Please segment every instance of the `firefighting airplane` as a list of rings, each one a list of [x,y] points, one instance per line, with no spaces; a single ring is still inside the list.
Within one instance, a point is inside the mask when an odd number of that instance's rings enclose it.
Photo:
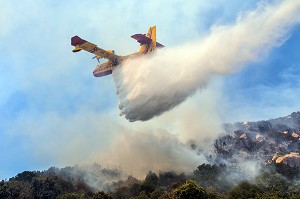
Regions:
[[[141,47],[140,46],[139,52],[134,53],[126,56],[120,56],[115,54],[114,50],[105,50],[98,47],[94,44],[84,40],[77,36],[71,37],[71,44],[75,47],[73,50],[74,53],[82,50],[82,49],[95,55],[95,57],[98,61],[103,58],[108,59],[108,61],[104,63],[97,65],[93,73],[95,77],[100,77],[112,74],[114,67],[120,65],[129,58],[135,58],[143,55],[148,54],[155,50],[156,48],[160,48],[165,47],[156,41],[156,26],[154,26],[149,28],[147,34],[137,34],[130,36],[139,42]]]

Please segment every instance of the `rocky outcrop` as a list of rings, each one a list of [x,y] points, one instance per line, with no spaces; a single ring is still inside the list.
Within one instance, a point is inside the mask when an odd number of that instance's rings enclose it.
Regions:
[[[276,164],[285,164],[291,167],[296,167],[300,168],[300,156],[299,152],[291,152],[291,153],[283,155],[282,156],[278,154],[278,153],[273,156],[272,161]]]
[[[215,150],[216,156],[224,159],[225,157],[229,161],[236,161],[236,159],[243,158],[249,159],[253,158],[265,162],[270,162],[286,164],[290,166],[300,166],[300,158],[299,154],[300,150],[300,112],[295,112],[288,116],[265,121],[251,122],[241,122],[233,124],[224,124],[224,136],[219,137],[215,142]]]

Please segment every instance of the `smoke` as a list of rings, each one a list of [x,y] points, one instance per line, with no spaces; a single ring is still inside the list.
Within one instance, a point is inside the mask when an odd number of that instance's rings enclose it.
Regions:
[[[119,108],[126,119],[133,122],[138,120],[145,121],[160,115],[166,111],[170,110],[181,103],[198,90],[206,86],[213,75],[226,75],[238,72],[249,63],[258,61],[264,58],[272,48],[280,45],[288,38],[288,34],[292,27],[300,21],[300,1],[285,0],[272,3],[261,2],[255,10],[245,13],[240,14],[234,24],[228,25],[214,25],[207,36],[191,42],[172,47],[168,47],[157,51],[152,55],[127,61],[123,66],[115,69],[113,75],[115,80],[117,93],[119,97]]]
[[[11,5],[11,10],[1,22],[8,20],[5,30],[0,35],[5,35],[4,44],[7,50],[3,57],[8,66],[2,74],[3,79],[7,80],[3,88],[4,96],[1,100],[16,109],[7,117],[3,114],[0,128],[4,130],[2,151],[8,151],[2,172],[7,176],[6,170],[16,167],[20,171],[27,169],[42,169],[52,165],[61,166],[97,162],[106,167],[117,166],[129,174],[141,177],[149,170],[156,171],[172,170],[180,172],[194,170],[199,164],[208,161],[203,157],[198,155],[185,144],[190,142],[209,151],[210,142],[220,131],[218,114],[219,103],[219,90],[212,86],[212,77],[217,74],[224,75],[236,72],[248,63],[262,59],[270,49],[284,41],[290,28],[298,21],[296,13],[299,8],[299,0],[273,4],[262,4],[254,11],[240,15],[235,24],[222,26],[213,26],[206,37],[173,47],[168,46],[166,39],[159,39],[167,47],[150,56],[130,61],[124,66],[117,68],[113,73],[119,95],[121,110],[130,121],[147,120],[175,107],[175,109],[147,122],[128,123],[121,118],[115,118],[115,110],[110,110],[114,103],[114,96],[110,92],[112,83],[109,78],[93,79],[90,75],[90,69],[82,66],[92,65],[85,60],[86,54],[74,55],[70,53],[69,37],[75,34],[81,35],[92,42],[99,42],[100,46],[126,51],[133,42],[126,37],[120,38],[120,31],[124,35],[130,35],[129,30],[133,33],[147,24],[152,24],[154,19],[162,32],[169,32],[171,25],[175,33],[168,37],[169,41],[177,37],[182,41],[183,32],[195,39],[195,20],[199,17],[198,12],[207,19],[205,9],[195,2],[182,2],[183,11],[177,10],[179,2],[170,1],[162,15],[156,12],[160,7],[160,1],[149,1],[147,5],[137,8],[138,1],[129,5],[127,1],[117,4],[85,4],[90,14],[74,16],[82,7],[82,2],[73,6],[71,10],[64,3],[55,5],[55,9],[46,3],[33,2],[25,5],[34,5],[36,12],[27,13],[30,17],[24,15],[31,7],[17,6],[21,12],[14,12],[16,7]],[[21,94],[6,100],[15,90],[22,90]],[[106,22],[105,18],[108,14],[115,16],[113,21]],[[140,9],[153,15],[142,15],[137,18],[137,13],[143,13]],[[112,46],[116,37],[122,45]],[[34,51],[21,50],[29,46],[34,47]],[[34,27],[24,29],[27,23]],[[174,15],[184,16],[178,20]],[[18,107],[19,100],[25,104]],[[98,27],[99,20],[105,22]],[[200,94],[188,99],[194,93]],[[35,35],[47,35],[39,38]],[[228,4],[224,1],[221,7]],[[212,2],[208,6],[220,2]],[[80,21],[81,27],[76,26]],[[231,10],[227,13],[236,12]],[[45,25],[44,21],[50,22]]]
[[[133,175],[139,178],[143,178],[148,170],[156,172],[163,171],[167,171],[171,170],[179,173],[184,172],[189,173],[198,165],[204,162],[208,162],[204,155],[199,155],[187,145],[180,141],[177,136],[175,136],[161,129],[157,129],[152,131],[134,131],[130,130],[126,131],[116,138],[108,152],[100,154],[95,159],[101,160],[108,165],[114,165],[120,168],[129,175]]]

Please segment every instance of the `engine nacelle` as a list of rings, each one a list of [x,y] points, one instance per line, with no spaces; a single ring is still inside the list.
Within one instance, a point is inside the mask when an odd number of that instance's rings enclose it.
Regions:
[[[83,49],[78,46],[80,45],[76,45],[74,49],[71,51],[75,53],[81,51]]]
[[[107,50],[107,52],[109,52],[115,54],[115,51],[113,50]]]

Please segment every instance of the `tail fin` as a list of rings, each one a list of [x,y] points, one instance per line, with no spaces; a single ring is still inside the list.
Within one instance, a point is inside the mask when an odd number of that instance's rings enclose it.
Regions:
[[[143,54],[147,54],[154,50],[155,50],[156,46],[156,26],[154,26],[149,28],[147,33],[146,36],[147,37],[151,39],[151,42],[147,43],[141,45],[139,52],[139,53]]]

